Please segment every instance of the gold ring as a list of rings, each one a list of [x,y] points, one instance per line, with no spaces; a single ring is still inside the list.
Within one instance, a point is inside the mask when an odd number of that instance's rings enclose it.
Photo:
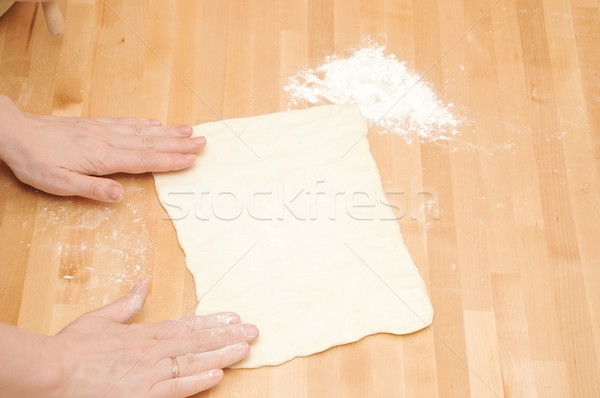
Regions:
[[[172,365],[172,376],[174,379],[179,377],[179,366],[177,361],[175,357],[171,357]]]

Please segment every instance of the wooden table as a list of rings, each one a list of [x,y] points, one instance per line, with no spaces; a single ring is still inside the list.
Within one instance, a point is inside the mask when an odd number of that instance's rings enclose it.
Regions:
[[[223,383],[201,397],[600,397],[600,216],[600,79],[600,2],[596,0],[442,0],[178,1],[60,0],[67,27],[64,37],[49,36],[38,4],[18,3],[0,20],[0,90],[27,112],[75,116],[138,116],[160,118],[169,124],[202,122],[286,110],[288,99],[282,89],[289,77],[300,70],[322,64],[327,55],[346,52],[371,36],[427,79],[445,102],[453,102],[465,120],[457,137],[444,146],[425,142],[408,145],[401,136],[386,134],[369,136],[385,185],[405,188],[406,195],[394,199],[408,210],[400,223],[408,246],[428,286],[436,314],[432,327],[408,336],[374,335],[352,344],[270,368],[228,371]],[[0,321],[42,333],[54,333],[79,315],[125,293],[139,278],[152,282],[148,302],[136,321],[155,321],[192,314],[196,303],[193,285],[171,224],[156,197],[151,174],[115,177],[126,186],[126,198],[120,204],[103,204],[81,199],[53,197],[20,184],[5,166],[0,166]],[[427,189],[439,195],[435,202],[417,193]]]

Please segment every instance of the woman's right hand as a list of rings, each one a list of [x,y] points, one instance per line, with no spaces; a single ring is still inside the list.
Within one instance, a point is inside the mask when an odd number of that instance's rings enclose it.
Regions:
[[[124,324],[141,310],[147,294],[147,285],[140,281],[129,294],[105,306],[81,316],[54,336],[41,336],[5,325],[0,331],[16,335],[4,337],[19,343],[8,347],[7,357],[2,358],[13,374],[12,380],[0,380],[0,396],[39,397],[156,397],[186,397],[210,388],[220,382],[223,377],[222,369],[244,359],[249,353],[249,344],[259,336],[256,326],[241,323],[239,316],[233,313],[222,313],[205,316],[197,316],[149,324]],[[26,353],[35,357],[26,358]]]

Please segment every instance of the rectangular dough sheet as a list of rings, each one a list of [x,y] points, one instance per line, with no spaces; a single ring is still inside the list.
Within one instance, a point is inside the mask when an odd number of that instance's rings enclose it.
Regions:
[[[432,323],[433,311],[425,286],[403,241],[398,223],[383,191],[377,167],[369,149],[365,123],[358,107],[350,105],[331,105],[299,110],[202,124],[194,127],[194,135],[207,137],[207,145],[191,168],[182,171],[155,174],[156,187],[161,201],[176,229],[179,242],[185,253],[187,266],[194,277],[198,301],[197,314],[234,310],[244,321],[258,325],[260,337],[252,346],[249,357],[233,367],[249,368],[279,364],[298,356],[306,356],[380,332],[403,334],[418,331]]]

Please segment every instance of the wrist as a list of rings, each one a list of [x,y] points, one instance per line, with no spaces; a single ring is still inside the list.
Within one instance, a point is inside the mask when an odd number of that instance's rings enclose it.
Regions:
[[[8,325],[0,324],[0,397],[56,397],[65,396],[60,393],[63,380],[59,359],[59,352],[50,337],[36,334]]]
[[[13,133],[14,128],[16,121],[16,119],[20,113],[20,111],[9,97],[0,94],[0,160],[5,160],[6,151],[10,146],[9,142]]]
[[[40,344],[41,355],[38,356],[42,359],[36,368],[38,376],[36,385],[42,393],[42,397],[54,398],[65,397],[64,391],[66,379],[64,375],[62,364],[62,352],[58,346],[54,343],[54,337],[38,335],[41,341]]]

